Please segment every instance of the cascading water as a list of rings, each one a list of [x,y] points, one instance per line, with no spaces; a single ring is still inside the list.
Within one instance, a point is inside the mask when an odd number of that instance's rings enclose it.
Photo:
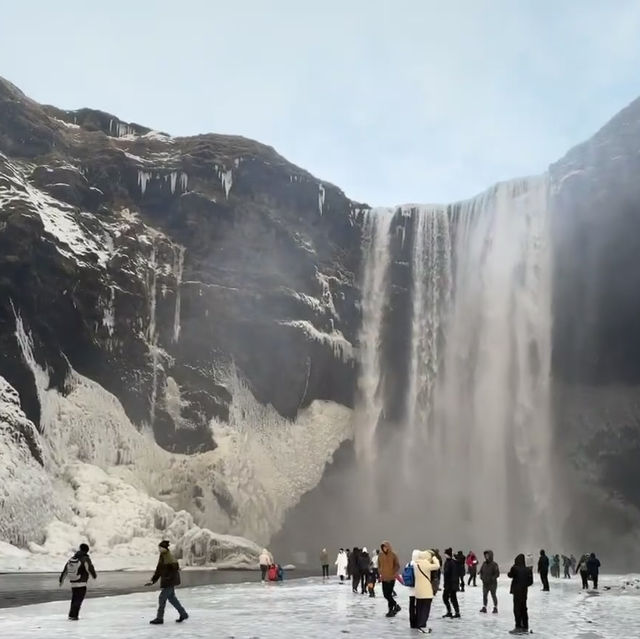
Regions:
[[[367,211],[364,222],[363,270],[364,276],[362,292],[362,327],[359,340],[360,370],[358,389],[357,409],[355,415],[354,430],[356,450],[359,457],[374,461],[375,443],[375,435],[383,404],[382,395],[380,391],[382,370],[381,363],[381,338],[385,299],[385,278],[390,258],[389,231],[392,215],[389,209],[380,208]]]
[[[411,518],[417,528],[423,520],[441,543],[452,537],[465,546],[481,541],[508,550],[521,543],[548,541],[548,532],[541,523],[551,498],[549,392],[551,337],[551,270],[548,232],[547,181],[545,176],[502,183],[475,198],[457,205],[400,207],[395,218],[409,217],[413,240],[410,257],[411,285],[407,293],[411,307],[410,342],[403,431],[381,446],[374,432],[384,422],[385,404],[379,387],[386,373],[380,335],[386,307],[385,273],[397,255],[389,254],[389,213],[370,212],[364,229],[363,318],[360,343],[360,401],[356,408],[356,451],[367,451],[358,464],[375,459],[388,508],[389,521]],[[421,518],[420,507],[430,514]],[[408,471],[398,474],[399,465]]]

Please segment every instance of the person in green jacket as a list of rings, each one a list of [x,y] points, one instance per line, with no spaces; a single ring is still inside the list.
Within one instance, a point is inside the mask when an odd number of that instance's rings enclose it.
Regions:
[[[165,607],[168,600],[177,611],[180,617],[175,621],[178,623],[185,621],[189,616],[178,600],[175,594],[175,587],[181,584],[180,574],[180,570],[178,562],[173,556],[169,549],[170,541],[164,540],[159,543],[159,560],[154,574],[149,582],[144,585],[150,586],[160,580],[160,589],[158,608],[156,617],[149,623],[155,625],[164,624]]]

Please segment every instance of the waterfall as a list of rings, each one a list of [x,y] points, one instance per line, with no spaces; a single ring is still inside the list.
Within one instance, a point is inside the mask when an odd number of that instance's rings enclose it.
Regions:
[[[448,206],[407,206],[394,210],[371,210],[365,220],[363,234],[362,325],[360,339],[359,400],[356,404],[356,449],[361,468],[372,467],[385,491],[385,501],[393,504],[383,525],[393,525],[394,518],[403,517],[415,528],[428,523],[428,529],[442,544],[453,534],[455,542],[468,547],[481,541],[501,549],[514,549],[518,544],[548,542],[552,485],[550,408],[551,298],[551,265],[548,218],[548,186],[546,176],[503,182],[471,200]],[[402,429],[381,445],[375,429],[384,421],[385,399],[380,389],[385,376],[393,374],[385,361],[381,330],[390,301],[385,279],[390,263],[410,256],[410,283],[403,302],[396,296],[394,304],[410,304],[411,314],[407,353],[404,424],[390,426]],[[411,239],[411,247],[388,242],[391,217],[397,230]],[[399,327],[393,326],[391,332],[397,342]],[[399,475],[400,464],[408,471]],[[418,503],[430,516],[421,514]]]
[[[355,412],[354,432],[357,455],[373,462],[374,457],[375,435],[383,404],[380,388],[382,376],[380,345],[385,303],[385,281],[390,258],[390,243],[389,232],[392,216],[392,210],[380,208],[367,211],[365,215],[363,234],[363,258],[362,321],[359,339],[360,371],[358,382],[357,408]]]

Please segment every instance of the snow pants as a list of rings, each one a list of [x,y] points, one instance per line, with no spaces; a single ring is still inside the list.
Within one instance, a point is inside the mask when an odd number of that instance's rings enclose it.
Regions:
[[[426,628],[431,608],[432,599],[417,599],[412,596],[409,600],[409,619],[411,628]]]
[[[87,587],[72,587],[72,595],[70,607],[68,615],[70,619],[77,619],[79,616],[80,610],[87,591]]]
[[[486,609],[488,601],[488,596],[490,593],[493,601],[493,605],[497,608],[498,603],[497,596],[497,582],[491,585],[487,585],[483,583],[483,605]]]
[[[175,590],[174,586],[169,586],[167,587],[161,588],[159,596],[158,609],[156,619],[163,619],[164,617],[165,608],[167,601],[174,607],[181,617],[188,615],[180,603],[175,594]]]
[[[453,606],[453,609],[456,615],[459,615],[459,606],[457,598],[457,591],[453,589],[449,589],[445,587],[443,593],[443,602],[447,610],[447,614],[451,614],[451,606]]]
[[[514,611],[515,627],[522,630],[528,630],[529,624],[527,602],[527,597],[526,594],[524,596],[520,595],[513,595],[513,607]]]
[[[395,611],[397,605],[393,595],[395,584],[395,580],[389,581],[382,581],[382,590],[384,598],[387,600],[389,612]]]
[[[548,577],[548,571],[544,570],[540,572],[540,578],[543,586],[543,590],[545,591],[549,591],[550,590]]]

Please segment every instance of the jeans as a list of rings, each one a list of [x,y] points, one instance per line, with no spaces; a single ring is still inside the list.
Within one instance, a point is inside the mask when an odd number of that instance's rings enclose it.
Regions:
[[[549,591],[549,587],[548,572],[547,570],[544,570],[540,571],[540,576],[544,591]]]
[[[483,583],[483,607],[487,608],[488,599],[488,595],[491,594],[494,606],[497,608],[498,603],[497,596],[496,591],[497,593],[497,584],[487,585]]]
[[[323,564],[322,567],[322,572],[323,578],[328,578],[329,576],[329,565],[327,564]]]
[[[157,615],[156,619],[163,619],[164,617],[165,608],[167,601],[173,606],[181,617],[187,616],[187,613],[180,603],[175,594],[175,586],[168,586],[160,589],[159,599]]]
[[[445,587],[443,593],[443,602],[445,605],[448,614],[451,614],[451,605],[452,605],[456,615],[459,615],[459,605],[457,599],[457,591],[453,589],[449,589]]]
[[[87,591],[87,587],[73,587],[72,590],[72,596],[69,613],[69,618],[76,619],[79,617],[79,613],[84,599]]]
[[[515,627],[524,630],[528,630],[529,625],[528,618],[527,599],[526,594],[524,597],[520,595],[514,595],[513,600],[515,624]]]
[[[395,583],[395,579],[390,581],[382,581],[382,589],[384,598],[387,600],[389,612],[395,611],[397,605],[395,599],[393,598],[393,594]]]

